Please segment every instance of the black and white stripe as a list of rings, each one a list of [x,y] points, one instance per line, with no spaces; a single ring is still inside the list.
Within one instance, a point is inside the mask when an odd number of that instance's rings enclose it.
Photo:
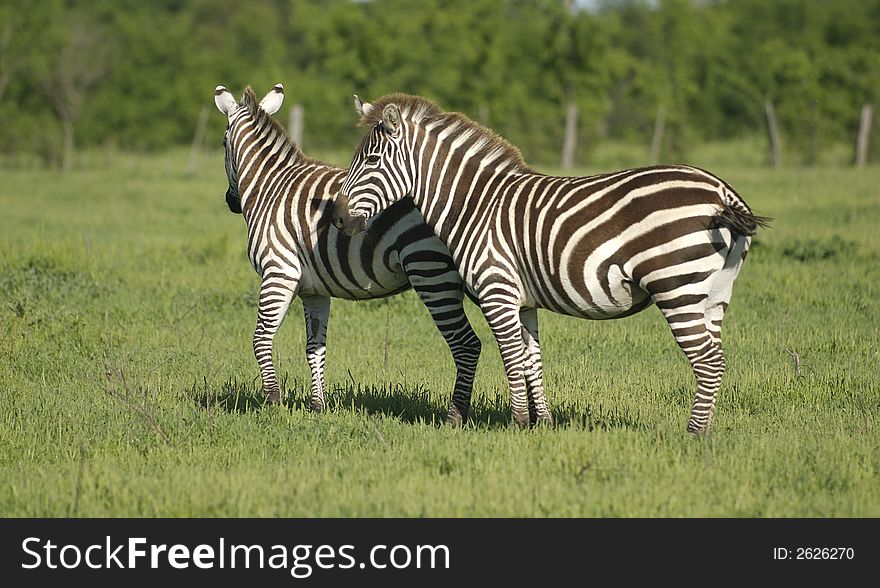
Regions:
[[[325,409],[324,370],[327,325],[331,297],[362,300],[395,295],[413,287],[426,305],[451,352],[458,372],[448,417],[455,424],[466,418],[481,344],[466,318],[462,304],[464,288],[447,249],[433,234],[411,202],[403,202],[376,216],[365,233],[350,238],[331,225],[333,203],[347,171],[306,157],[271,116],[280,108],[284,89],[279,83],[259,104],[251,88],[246,89],[240,105],[223,85],[215,89],[215,104],[229,119],[225,139],[225,161],[229,187],[226,198],[231,211],[242,213],[247,224],[247,248],[250,261],[262,279],[253,348],[261,371],[263,389],[269,402],[280,402],[280,391],[272,359],[273,339],[294,297],[299,295],[303,304],[307,337],[306,354],[311,373],[311,409],[319,411]]]
[[[467,287],[477,299],[499,345],[509,382],[513,419],[518,424],[553,420],[544,400],[536,308],[589,319],[621,318],[656,304],[668,322],[676,340],[690,362],[698,384],[687,430],[694,432],[708,431],[724,367],[720,326],[753,233],[767,220],[754,215],[729,184],[705,171],[687,166],[655,166],[585,177],[553,177],[530,170],[515,147],[459,113],[447,113],[425,98],[393,94],[370,104],[355,100],[364,124],[371,127],[356,153],[341,193],[341,205],[335,222],[353,235],[373,216],[410,194],[427,223],[449,248]]]

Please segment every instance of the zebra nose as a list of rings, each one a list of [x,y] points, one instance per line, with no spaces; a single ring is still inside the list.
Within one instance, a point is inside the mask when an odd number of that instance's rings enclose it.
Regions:
[[[349,211],[349,199],[347,194],[340,193],[335,200],[333,204],[333,224],[340,230],[351,236],[349,229],[351,228],[353,219]]]
[[[354,236],[366,230],[367,223],[367,219],[366,215],[359,214],[357,215],[350,215],[344,224],[343,231],[347,236]]]
[[[333,222],[334,226],[346,235],[350,237],[366,230],[367,226],[367,219],[366,215],[360,214],[351,215],[347,209],[342,211],[334,211],[334,215]]]
[[[226,200],[229,210],[233,213],[238,214],[242,213],[240,202],[236,195],[230,187],[226,193]]]

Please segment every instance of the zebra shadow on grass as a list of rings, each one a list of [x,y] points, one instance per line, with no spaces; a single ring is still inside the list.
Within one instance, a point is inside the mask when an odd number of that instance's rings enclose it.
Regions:
[[[328,413],[363,412],[371,414],[381,414],[411,423],[442,423],[446,415],[446,408],[440,399],[434,398],[422,384],[390,383],[372,384],[350,383],[346,385],[334,385],[325,395]],[[206,410],[220,410],[232,413],[244,414],[271,408],[266,403],[259,379],[249,381],[230,379],[218,386],[210,386],[207,382],[192,387],[189,395],[197,405]],[[310,384],[297,379],[292,381],[285,373],[279,381],[283,406],[289,410],[310,412]]]
[[[394,418],[402,422],[421,425],[428,424],[438,427],[445,425],[448,397],[431,393],[424,385],[401,382],[374,383],[370,384],[352,382],[345,385],[335,385],[326,394],[327,412],[332,413],[357,412]],[[588,431],[619,429],[639,430],[645,428],[640,415],[625,409],[562,400],[551,407],[555,421],[555,427]],[[230,413],[245,414],[272,408],[267,406],[258,378],[248,382],[230,378],[217,388],[205,382],[203,386],[193,386],[189,396],[204,410],[220,410]],[[483,394],[475,391],[466,428],[497,430],[510,428],[511,416],[507,394],[494,390]],[[310,411],[310,393],[308,382],[292,381],[285,375],[279,381],[284,408],[296,411]]]

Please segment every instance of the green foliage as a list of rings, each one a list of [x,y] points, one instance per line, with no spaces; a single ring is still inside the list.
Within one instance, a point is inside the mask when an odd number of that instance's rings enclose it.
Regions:
[[[81,167],[66,175],[53,170],[4,170],[0,198],[0,516],[424,516],[880,517],[880,389],[877,384],[878,349],[872,344],[880,324],[880,168],[763,169],[729,164],[753,146],[745,143],[732,154],[717,146],[696,149],[700,162],[732,183],[758,213],[774,217],[772,229],[759,231],[736,286],[723,326],[727,364],[711,438],[695,440],[684,432],[694,388],[692,373],[656,308],[618,321],[585,321],[541,311],[547,396],[560,425],[550,430],[512,431],[503,367],[485,321],[471,304],[465,307],[484,345],[475,385],[473,423],[460,431],[441,426],[455,373],[448,349],[415,294],[362,303],[333,301],[328,338],[328,414],[310,414],[302,311],[296,301],[275,342],[287,406],[264,407],[251,347],[259,280],[246,260],[243,219],[228,212],[223,198],[226,180],[219,146],[206,153],[194,176],[184,176],[185,149],[147,157],[88,151]],[[599,146],[596,160],[625,163],[624,155]],[[389,333],[388,368],[383,367],[385,329]],[[221,128],[207,141],[219,144]]]
[[[78,146],[114,145],[124,149],[160,149],[189,142],[201,107],[211,104],[212,88],[221,83],[238,93],[249,83],[260,93],[279,81],[285,84],[289,101],[305,105],[305,148],[350,150],[360,137],[351,106],[353,92],[369,100],[391,92],[419,93],[485,122],[521,148],[531,163],[556,163],[561,148],[566,105],[573,100],[579,108],[578,160],[589,162],[596,144],[609,139],[649,145],[659,107],[665,111],[666,131],[661,157],[666,160],[688,160],[700,142],[763,135],[765,99],[773,101],[779,118],[786,161],[816,163],[833,143],[853,143],[861,105],[876,102],[880,88],[880,0],[783,0],[775,1],[609,0],[588,4],[559,0],[425,0],[416,5],[406,0],[198,0],[65,2],[50,0],[33,3],[25,10],[10,0],[0,0],[0,150],[8,155],[27,152],[53,163],[60,159],[62,136],[58,114],[47,94],[60,63],[84,63],[83,71],[103,73],[72,95],[83,104],[74,122]],[[75,28],[86,31],[99,51],[77,55]],[[211,117],[211,130],[220,129],[222,118]]]
[[[857,245],[852,241],[846,240],[836,234],[829,239],[795,239],[782,245],[781,251],[783,255],[799,261],[806,262],[836,258],[852,254]]]

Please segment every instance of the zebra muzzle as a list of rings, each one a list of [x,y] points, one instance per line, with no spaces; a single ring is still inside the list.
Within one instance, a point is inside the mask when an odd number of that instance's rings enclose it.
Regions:
[[[231,212],[237,214],[241,214],[242,212],[240,201],[237,195],[233,191],[231,187],[227,191],[225,196],[228,207]]]
[[[347,195],[340,194],[334,202],[333,221],[334,226],[348,236],[353,236],[366,230],[367,223],[367,219],[366,215],[360,214],[351,215],[348,204],[349,200]]]

